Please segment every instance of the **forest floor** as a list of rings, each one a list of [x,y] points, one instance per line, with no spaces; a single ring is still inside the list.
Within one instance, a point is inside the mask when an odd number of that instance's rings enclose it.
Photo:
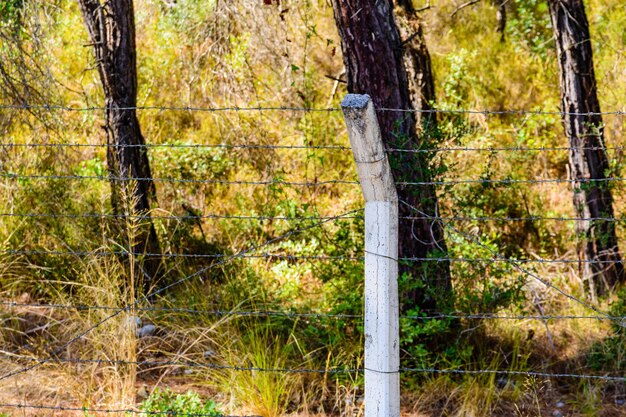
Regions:
[[[40,354],[68,342],[57,330],[68,319],[51,310],[28,307],[12,307],[11,319],[4,319],[4,328],[17,324],[18,332],[4,332],[5,342],[12,344],[12,351],[1,351],[0,372],[4,375],[25,371],[0,380],[0,411],[11,416],[99,416],[124,414],[123,409],[139,410],[138,406],[156,387],[182,393],[191,390],[203,397],[213,399],[224,413],[230,415],[258,415],[256,409],[233,403],[225,389],[203,379],[191,368],[151,365],[150,369],[136,369],[136,378],[114,380],[121,375],[115,375],[108,381],[102,378],[102,367],[113,366],[105,364],[73,363],[77,350],[66,349],[55,354],[60,361],[52,360],[41,363],[34,358],[46,358]],[[402,417],[459,416],[485,415],[483,407],[488,407],[493,417],[520,416],[582,417],[591,415],[605,417],[626,416],[626,391],[600,384],[584,384],[580,381],[560,379],[554,380],[530,377],[505,379],[492,377],[487,381],[434,377],[415,387],[403,387]],[[280,415],[316,417],[321,416],[359,417],[363,415],[363,394],[353,390],[329,389],[323,398],[315,394],[315,385],[307,389],[312,395],[304,402],[301,396],[292,399]],[[551,348],[551,340],[546,333],[532,336],[533,351],[543,350],[547,352],[542,361],[553,364],[541,370],[554,373],[565,372],[581,365],[575,352],[586,347],[572,335],[567,336],[568,328],[561,326],[553,329],[549,336],[558,342]],[[152,352],[151,356],[140,352],[133,360],[161,360],[156,348],[168,345],[161,336],[155,335],[139,341],[139,350]],[[118,397],[132,398],[121,405],[105,393],[117,390]],[[587,346],[606,332],[597,330],[594,334],[587,334]],[[75,343],[82,344],[84,340],[78,339]],[[102,402],[92,400],[100,396]],[[28,301],[26,295],[20,301]],[[531,358],[529,362],[540,360]]]

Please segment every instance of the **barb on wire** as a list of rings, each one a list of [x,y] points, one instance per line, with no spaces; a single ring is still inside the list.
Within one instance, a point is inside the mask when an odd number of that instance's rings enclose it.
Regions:
[[[138,181],[136,182],[147,181],[170,183],[214,184],[227,185],[280,185],[293,186],[312,187],[334,185],[351,185],[358,184],[358,181],[344,180],[331,180],[304,182],[277,180],[261,180],[257,181],[247,180],[229,180],[207,179],[162,178],[105,176],[75,175],[25,175],[9,173],[0,173],[0,178],[15,179],[48,180],[88,180],[111,181]]]
[[[127,306],[123,309],[115,312],[91,326],[53,351],[47,359],[38,361],[34,364],[12,371],[0,376],[0,381],[19,375],[37,368],[45,363],[45,361],[55,357],[69,346],[106,322],[118,316],[124,311],[130,311],[141,304],[170,289],[201,275],[211,269],[223,265],[232,260],[241,257],[294,235],[320,226],[330,221],[331,219],[318,222],[315,224],[291,230],[277,237],[271,239],[261,244],[253,245],[248,248],[212,264],[201,268],[195,272],[184,277],[174,282],[164,286],[150,293],[138,298],[135,302]],[[344,215],[353,215],[357,212],[363,211],[360,209],[356,209],[335,217],[341,217]]]

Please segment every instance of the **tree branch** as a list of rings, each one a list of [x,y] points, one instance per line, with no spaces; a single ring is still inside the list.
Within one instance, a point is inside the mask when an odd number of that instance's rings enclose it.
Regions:
[[[419,35],[421,31],[418,30],[409,36],[404,40],[401,43],[401,47],[403,47],[410,42],[417,36],[419,36]]]
[[[465,8],[475,4],[479,2],[481,0],[471,0],[458,6],[456,8],[451,14],[450,17],[454,17],[458,12]]]
[[[341,83],[347,83],[347,81],[340,78],[338,78],[328,74],[326,74],[325,77],[331,80]]]

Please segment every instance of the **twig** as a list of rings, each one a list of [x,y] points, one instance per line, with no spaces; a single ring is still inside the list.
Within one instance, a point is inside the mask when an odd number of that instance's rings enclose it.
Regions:
[[[339,83],[347,83],[347,81],[337,77],[331,76],[333,75],[326,74],[325,77],[331,80],[335,81]]]
[[[419,35],[420,31],[416,31],[408,37],[403,41],[402,41],[401,45],[402,47],[409,43],[411,41],[417,36]]]
[[[430,3],[430,1],[428,1],[426,5],[420,8],[415,10],[415,13],[419,13],[426,10],[430,9],[432,7]]]
[[[450,17],[454,17],[458,12],[465,8],[475,4],[479,2],[481,0],[471,0],[458,6],[456,8],[451,14]]]

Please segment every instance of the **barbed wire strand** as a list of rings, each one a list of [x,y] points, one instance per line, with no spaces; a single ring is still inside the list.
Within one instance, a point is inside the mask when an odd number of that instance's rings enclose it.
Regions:
[[[200,315],[231,316],[249,316],[272,317],[301,318],[324,318],[353,319],[357,318],[362,319],[362,315],[350,314],[306,313],[268,310],[264,311],[258,310],[251,311],[227,310],[207,310],[188,308],[166,307],[136,307],[134,311],[146,312],[185,313]],[[110,311],[124,310],[124,307],[120,307],[96,305],[49,304],[43,303],[23,303],[11,301],[0,301],[0,305],[11,308],[19,307],[24,308],[49,309],[86,310],[112,310]]]
[[[286,311],[260,310],[241,311],[237,310],[205,310],[189,308],[165,307],[137,307],[133,310],[141,312],[186,313],[200,315],[231,316],[243,316],[301,318],[309,319],[314,318],[349,319],[364,319],[362,314],[312,313],[306,313]],[[504,315],[493,313],[437,313],[427,312],[423,315],[400,315],[399,319],[414,320],[455,319],[532,320],[586,319],[599,320],[626,320],[626,316],[571,315]],[[11,308],[55,309],[76,310],[108,310],[113,311],[126,310],[126,307],[120,307],[97,305],[85,305],[34,303],[24,303],[13,301],[0,301],[0,305]]]
[[[127,251],[123,250],[117,251],[69,251],[23,250],[0,250],[0,254],[9,255],[42,255],[49,256],[92,256],[96,257],[119,256],[132,256],[149,258],[153,257],[164,258],[194,258],[217,259],[222,259],[234,256],[231,254],[205,254],[183,253],[156,253]],[[275,253],[262,253],[260,254],[247,254],[236,257],[242,259],[276,259],[297,261],[298,260],[306,260],[311,261],[315,260],[326,261],[338,260],[355,261],[360,261],[364,258],[359,256],[325,255],[294,255]]]
[[[214,148],[223,149],[287,150],[328,150],[351,151],[351,147],[340,145],[277,145],[231,144],[218,143],[214,144],[164,143],[124,144],[118,144],[69,142],[32,142],[28,143],[0,142],[0,147],[11,148],[127,148],[205,149],[210,149]],[[616,151],[626,151],[626,146],[583,146],[579,147],[561,146],[552,147],[548,146],[533,147],[521,146],[483,147],[459,146],[411,149],[391,148],[386,149],[386,153],[429,153],[452,152],[551,152],[576,150],[581,151],[591,150]]]
[[[275,180],[260,180],[256,181],[250,180],[234,180],[200,179],[170,178],[148,177],[132,177],[110,176],[86,175],[27,175],[8,173],[0,173],[0,178],[23,180],[95,180],[99,181],[140,182],[150,181],[164,183],[179,183],[202,184],[233,185],[261,185],[263,186],[276,185],[312,187],[334,185],[354,185],[359,184],[358,181],[346,180],[331,180],[300,182],[296,181]]]
[[[336,218],[333,216],[276,216],[254,215],[233,215],[217,214],[195,215],[135,215],[104,213],[81,213],[77,214],[65,213],[6,213],[0,213],[0,217],[50,218],[66,218],[70,219],[89,218],[99,218],[153,220],[247,220],[270,221],[315,221]],[[555,221],[559,222],[582,221],[626,222],[626,217],[585,217],[551,216],[506,217],[488,216],[442,216],[437,218],[442,221],[479,221],[512,222]],[[412,220],[431,220],[431,217],[419,216],[400,216],[399,219]],[[342,217],[337,220],[354,219],[361,219],[365,217],[356,215]]]
[[[96,144],[73,142],[59,142],[55,143],[45,142],[19,143],[9,142],[0,142],[0,147],[13,148],[35,148],[39,147],[46,148],[140,148],[172,148],[193,149],[212,148],[235,149],[261,149],[274,150],[283,149],[306,150],[332,150],[351,151],[350,147],[339,145],[262,145],[240,144],[177,144],[165,143],[159,144],[155,143],[137,144],[111,144],[100,143]]]
[[[626,382],[626,377],[616,376],[594,375],[566,373],[550,373],[531,371],[496,370],[492,370],[488,369],[484,370],[441,369],[428,368],[400,368],[399,372],[422,373],[450,374],[471,375],[494,374],[508,376],[525,376],[545,378],[567,378],[584,379],[599,380],[615,382]]]
[[[113,319],[124,311],[128,311],[153,297],[162,293],[174,287],[201,275],[211,269],[223,265],[232,260],[289,237],[315,227],[319,227],[331,219],[321,221],[313,225],[291,230],[277,237],[271,239],[261,244],[253,245],[247,249],[241,251],[208,266],[202,267],[195,272],[184,277],[170,284],[164,286],[138,299],[133,303],[122,310],[115,312],[91,326],[53,351],[49,358],[52,358],[72,344],[111,319]],[[37,368],[45,363],[40,361],[34,364],[5,374],[0,377],[0,381],[19,375]],[[362,210],[352,210],[342,215],[351,215]]]
[[[264,186],[275,185],[310,187],[337,185],[356,185],[360,183],[355,180],[343,180],[335,179],[331,180],[309,181],[259,180],[229,180],[207,179],[194,179],[159,177],[131,177],[84,175],[45,175],[0,173],[0,178],[19,180],[87,180],[128,182],[133,181],[139,182],[148,181],[164,183],[216,184],[221,185],[260,185]],[[519,184],[575,184],[590,185],[626,181],[626,177],[607,177],[609,178],[557,179],[469,179],[433,181],[403,182],[396,182],[397,186],[425,186],[429,185],[448,186],[463,184],[500,184],[504,185]]]
[[[213,363],[202,363],[186,361],[156,360],[145,360],[131,361],[116,359],[81,359],[73,358],[69,359],[54,357],[43,359],[22,356],[19,359],[36,362],[54,363],[116,365],[150,366],[155,368],[159,367],[170,366],[218,370],[228,370],[240,372],[256,372],[279,373],[304,374],[335,374],[358,373],[364,370],[360,368],[331,368],[309,369],[304,368],[300,369],[296,368],[275,368],[251,366],[228,365],[224,365]],[[5,355],[6,356],[16,357],[14,355]]]
[[[321,112],[326,113],[343,111],[340,107],[329,107],[323,108],[288,106],[234,106],[212,107],[181,105],[175,106],[156,105],[152,106],[128,106],[116,107],[116,110],[140,110],[204,112],[232,112],[282,111],[305,112]],[[514,110],[464,109],[407,109],[378,107],[375,111],[388,112],[454,114],[504,115],[549,115],[572,116],[590,116],[605,115],[624,116],[626,112],[620,110],[600,112],[573,112],[546,110],[526,110],[522,109]],[[109,107],[103,106],[90,106],[76,107],[60,104],[52,104],[34,105],[26,103],[21,105],[11,104],[0,104],[0,109],[23,110],[37,110],[78,112],[99,111],[106,111]]]
[[[213,414],[200,413],[178,412],[169,410],[167,411],[143,411],[131,408],[125,409],[111,409],[101,408],[81,407],[59,406],[17,403],[18,404],[4,403],[0,403],[0,408],[32,409],[62,411],[76,411],[86,413],[94,412],[95,413],[125,413],[147,415],[185,416],[188,417],[262,417],[257,415],[242,416],[218,414],[212,413]]]
[[[397,182],[396,185],[405,186],[411,186],[416,185],[421,186],[430,185],[449,186],[463,184],[500,184],[504,185],[519,184],[560,184],[564,183],[569,184],[577,184],[592,185],[598,183],[622,182],[626,181],[626,178],[620,177],[608,177],[606,178],[599,178],[561,179],[557,178],[541,179],[469,179],[452,180],[432,181],[408,182]]]
[[[186,253],[156,253],[127,251],[123,250],[117,251],[75,251],[69,250],[65,251],[43,250],[9,250],[0,250],[0,254],[9,255],[32,255],[55,256],[92,256],[96,257],[119,256],[132,256],[149,258],[153,257],[168,258],[181,258],[218,259],[229,258],[231,254],[220,253],[216,254]],[[546,259],[542,258],[532,259],[521,259],[500,257],[486,258],[446,257],[399,257],[398,261],[417,262],[430,262],[434,263],[447,262],[480,263],[509,263],[513,262],[531,264],[609,264],[622,263],[622,260],[582,259]],[[364,256],[332,255],[295,255],[280,253],[260,253],[258,254],[246,254],[237,257],[243,259],[272,259],[296,261],[364,261]]]
[[[176,111],[201,112],[213,113],[214,112],[239,112],[262,111],[283,111],[306,112],[322,112],[326,113],[333,112],[338,112],[342,109],[333,107],[323,108],[319,108],[280,106],[268,106],[264,107],[244,106],[240,107],[236,106],[214,107],[188,106],[122,106],[114,108],[117,110],[131,110]],[[101,106],[93,106],[75,107],[59,104],[30,105],[28,104],[19,105],[7,104],[1,104],[0,109],[25,110],[38,110],[61,111],[76,112],[105,111],[109,107]]]
[[[558,216],[531,216],[524,217],[517,217],[477,216],[447,216],[438,217],[439,220],[444,221],[477,221],[481,222],[492,221],[505,221],[509,222],[526,221],[558,221],[562,222],[573,221],[595,221],[618,222],[626,221],[626,218],[618,217],[580,217]],[[431,217],[419,216],[401,216],[400,219],[413,220],[431,220]]]
[[[0,217],[15,217],[38,218],[66,218],[70,219],[85,218],[110,218],[115,219],[164,220],[248,220],[271,221],[315,221],[331,219],[337,220],[336,216],[298,216],[292,217],[288,216],[238,215],[224,215],[218,214],[196,215],[133,215],[105,213],[83,213],[79,214],[59,213],[0,213]],[[340,219],[363,219],[363,216],[347,216]]]
[[[400,258],[397,260],[404,261],[433,262],[453,262],[476,263],[510,263],[514,262],[518,263],[537,264],[609,264],[622,263],[622,260],[581,259],[545,259],[541,258],[533,259],[521,259],[504,257],[484,258],[447,257],[436,258],[420,257],[410,257],[406,258]]]
[[[523,152],[537,152],[570,151],[574,150],[579,151],[585,151],[590,150],[595,151],[599,150],[608,151],[621,151],[626,150],[626,146],[585,146],[577,147],[563,146],[551,147],[545,146],[537,147],[515,146],[491,147],[452,146],[447,147],[408,149],[392,148],[386,149],[386,152],[391,153],[427,153],[450,152],[514,152],[518,151]]]
[[[305,374],[347,374],[362,373],[366,371],[383,374],[421,373],[454,374],[470,375],[491,374],[514,376],[529,376],[551,378],[564,378],[589,379],[625,382],[626,377],[619,376],[567,373],[552,373],[531,371],[498,370],[488,369],[474,370],[400,367],[397,371],[383,371],[367,368],[331,368],[309,369],[285,368],[277,368],[250,366],[224,365],[209,363],[201,363],[185,361],[131,361],[108,359],[70,359],[55,358],[46,360],[47,362],[83,364],[153,366],[154,367],[173,366],[219,370],[227,370],[239,372],[259,372],[292,374],[296,373]],[[43,359],[27,357],[20,358],[38,362]]]

